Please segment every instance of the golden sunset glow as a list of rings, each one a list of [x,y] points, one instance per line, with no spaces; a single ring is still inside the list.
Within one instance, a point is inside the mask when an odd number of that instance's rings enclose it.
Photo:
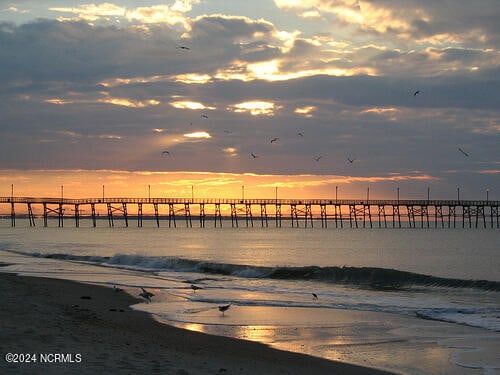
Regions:
[[[207,139],[211,138],[211,136],[208,132],[202,131],[197,131],[199,132],[187,133],[182,136],[189,138],[202,138]]]
[[[198,177],[187,178],[207,195],[224,196],[221,186],[235,195],[244,183],[249,196],[267,195],[278,186],[281,194],[323,196],[334,185],[349,186],[349,196],[363,195],[366,188],[393,195],[394,184],[417,195],[429,188],[447,198],[459,185],[463,195],[482,196],[486,188],[496,195],[499,159],[498,82],[499,50],[493,0],[476,7],[462,2],[443,8],[438,2],[345,0],[260,0],[258,6],[242,6],[242,1],[175,0],[135,4],[122,0],[99,2],[46,0],[6,4],[0,11],[0,39],[10,41],[2,46],[0,83],[6,90],[1,102],[5,120],[1,140],[0,176],[40,175],[50,170],[65,171],[85,170],[84,175],[105,170],[130,182],[123,187],[128,195],[131,183],[145,184],[140,179],[119,171],[139,171],[177,173],[184,171]],[[165,194],[184,194],[183,179],[162,176],[166,179],[151,183]],[[195,182],[202,172],[210,183]],[[43,181],[56,186],[52,176]],[[17,178],[4,183],[18,185]]]
[[[212,107],[206,106],[205,105],[199,102],[185,101],[176,101],[169,103],[172,107],[180,109],[201,110],[206,109],[210,109],[212,110],[216,108]]]
[[[238,113],[249,113],[253,116],[264,115],[269,116],[273,116],[276,109],[280,109],[274,103],[262,101],[250,101],[236,104],[228,109]]]

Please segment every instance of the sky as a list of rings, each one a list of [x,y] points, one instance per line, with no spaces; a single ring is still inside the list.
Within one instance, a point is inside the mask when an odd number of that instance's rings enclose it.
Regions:
[[[231,0],[116,1],[94,2],[75,0],[20,0],[0,2],[0,196],[60,196],[73,197],[106,196],[170,196],[274,198],[276,187],[283,198],[346,198],[394,199],[398,188],[403,199],[443,199],[500,199],[500,8],[498,0],[449,0],[433,1],[411,0]]]

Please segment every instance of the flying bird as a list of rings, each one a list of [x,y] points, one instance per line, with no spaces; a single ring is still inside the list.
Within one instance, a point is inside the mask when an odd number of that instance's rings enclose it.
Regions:
[[[150,302],[151,302],[151,297],[155,296],[154,295],[154,294],[148,291],[141,287],[142,291],[139,295]]]
[[[469,154],[459,147],[458,146],[458,150],[467,157],[469,157]]]
[[[352,158],[352,159],[349,157],[347,157],[347,161],[348,159],[349,163],[353,163],[356,159]]]
[[[320,162],[318,161],[323,157],[320,155],[316,156],[315,155],[314,159],[316,162]]]
[[[421,93],[421,92],[422,91],[418,90],[414,92],[413,95],[414,97]]]
[[[186,46],[180,45],[182,46],[178,46],[176,47],[177,49],[190,50],[190,48]]]
[[[303,133],[302,132],[298,132],[297,135],[300,137],[304,137]]]
[[[273,143],[279,140],[279,138],[277,137],[272,139],[271,138],[270,143]]]
[[[253,153],[249,154],[254,158],[258,158],[259,156]]]
[[[227,311],[231,306],[231,304],[226,305],[218,306],[219,311],[222,312],[223,317],[226,310]]]
[[[313,298],[314,300],[318,300],[318,297],[316,293],[312,293]]]
[[[170,152],[165,150],[165,151],[162,152],[162,155],[170,155]]]
[[[208,116],[206,114],[202,114],[200,117],[208,119]]]

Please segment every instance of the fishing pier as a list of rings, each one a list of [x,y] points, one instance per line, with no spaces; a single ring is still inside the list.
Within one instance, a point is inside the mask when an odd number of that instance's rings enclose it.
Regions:
[[[77,199],[54,198],[12,197],[0,197],[0,206],[10,207],[10,219],[12,228],[16,226],[16,220],[27,219],[30,227],[35,227],[38,221],[42,220],[42,226],[47,227],[50,219],[57,220],[57,227],[63,227],[68,220],[79,228],[82,219],[90,220],[92,226],[97,227],[98,221],[106,220],[109,227],[115,227],[115,221],[120,220],[121,225],[127,227],[132,223],[138,227],[142,227],[145,220],[154,220],[157,227],[163,226],[176,227],[179,221],[184,222],[186,227],[193,227],[193,221],[198,221],[201,229],[208,223],[216,227],[228,226],[235,227],[273,226],[309,227],[320,226],[324,228],[371,228],[375,227],[386,228],[457,228],[500,228],[499,206],[500,201],[478,200],[387,200],[305,199],[267,199],[151,198],[99,198]]]

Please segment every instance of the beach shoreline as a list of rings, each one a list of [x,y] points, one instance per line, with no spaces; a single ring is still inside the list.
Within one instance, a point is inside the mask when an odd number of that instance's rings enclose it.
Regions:
[[[0,345],[2,356],[0,369],[3,374],[34,373],[94,374],[99,373],[129,374],[135,373],[194,374],[299,374],[310,372],[317,374],[389,374],[388,372],[275,349],[260,343],[194,332],[160,323],[149,314],[131,309],[140,300],[124,292],[117,292],[108,287],[58,279],[21,276],[10,273],[0,273],[2,306],[0,314],[2,341]],[[7,353],[19,354],[17,363],[7,363]],[[19,363],[28,361],[20,355],[30,355],[30,363]]]

